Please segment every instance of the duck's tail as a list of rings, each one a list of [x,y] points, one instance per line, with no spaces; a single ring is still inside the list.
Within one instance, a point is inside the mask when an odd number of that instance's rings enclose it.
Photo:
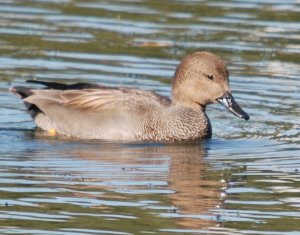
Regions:
[[[30,96],[33,95],[32,89],[27,87],[21,86],[17,86],[9,88],[9,91],[15,94],[20,97],[23,101],[28,112],[34,120],[38,114],[43,113],[38,107],[34,104],[29,103],[24,100],[25,99]]]
[[[30,88],[21,86],[17,86],[9,88],[9,91],[17,95],[22,99],[24,99],[33,94],[33,93]]]

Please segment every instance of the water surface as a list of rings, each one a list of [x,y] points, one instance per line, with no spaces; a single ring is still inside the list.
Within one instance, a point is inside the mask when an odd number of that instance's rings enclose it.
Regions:
[[[35,0],[28,1],[2,0],[0,4],[0,220],[0,234],[73,234],[77,235],[102,234],[300,234],[300,121],[300,80],[300,2],[295,0],[280,1],[256,0],[246,1],[179,1],[129,0],[125,1]],[[154,91],[170,97],[170,82],[176,66],[185,55],[198,50],[208,50],[221,56],[228,64],[231,88],[236,99],[251,116],[250,121],[246,122],[235,117],[219,105],[210,106],[207,111],[213,126],[213,139],[196,144],[164,144],[112,143],[100,141],[87,141],[47,136],[44,132],[36,130],[22,103],[7,90],[12,85],[24,85],[27,78],[70,83],[77,82],[92,82],[115,86],[131,86]]]

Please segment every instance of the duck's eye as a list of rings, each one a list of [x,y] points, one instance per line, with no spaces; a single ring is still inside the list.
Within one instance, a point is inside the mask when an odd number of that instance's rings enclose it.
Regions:
[[[213,80],[214,76],[213,78],[213,75],[207,75],[207,78],[211,80]]]

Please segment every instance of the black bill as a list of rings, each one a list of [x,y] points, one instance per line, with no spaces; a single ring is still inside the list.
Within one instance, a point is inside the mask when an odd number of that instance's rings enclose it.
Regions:
[[[241,109],[241,108],[236,102],[231,94],[231,93],[228,92],[223,96],[217,99],[217,101],[221,104],[231,112],[235,115],[246,120],[249,120],[249,115]]]

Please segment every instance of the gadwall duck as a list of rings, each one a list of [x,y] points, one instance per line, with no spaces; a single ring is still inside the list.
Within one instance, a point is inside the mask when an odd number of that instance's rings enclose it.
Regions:
[[[29,80],[29,82],[45,85],[45,89],[33,89],[21,86],[11,87],[10,91],[20,96],[24,102],[29,113],[38,127],[49,132],[53,132],[67,136],[85,139],[120,140],[131,141],[158,141],[167,142],[197,140],[211,138],[212,130],[210,122],[205,112],[206,105],[219,102],[235,115],[246,120],[250,119],[248,114],[244,112],[234,100],[229,87],[228,69],[222,59],[216,55],[208,52],[196,52],[185,57],[176,69],[172,84],[172,99],[158,94],[154,92],[131,88],[118,88],[86,83],[80,83],[68,85],[52,82],[36,81]]]

